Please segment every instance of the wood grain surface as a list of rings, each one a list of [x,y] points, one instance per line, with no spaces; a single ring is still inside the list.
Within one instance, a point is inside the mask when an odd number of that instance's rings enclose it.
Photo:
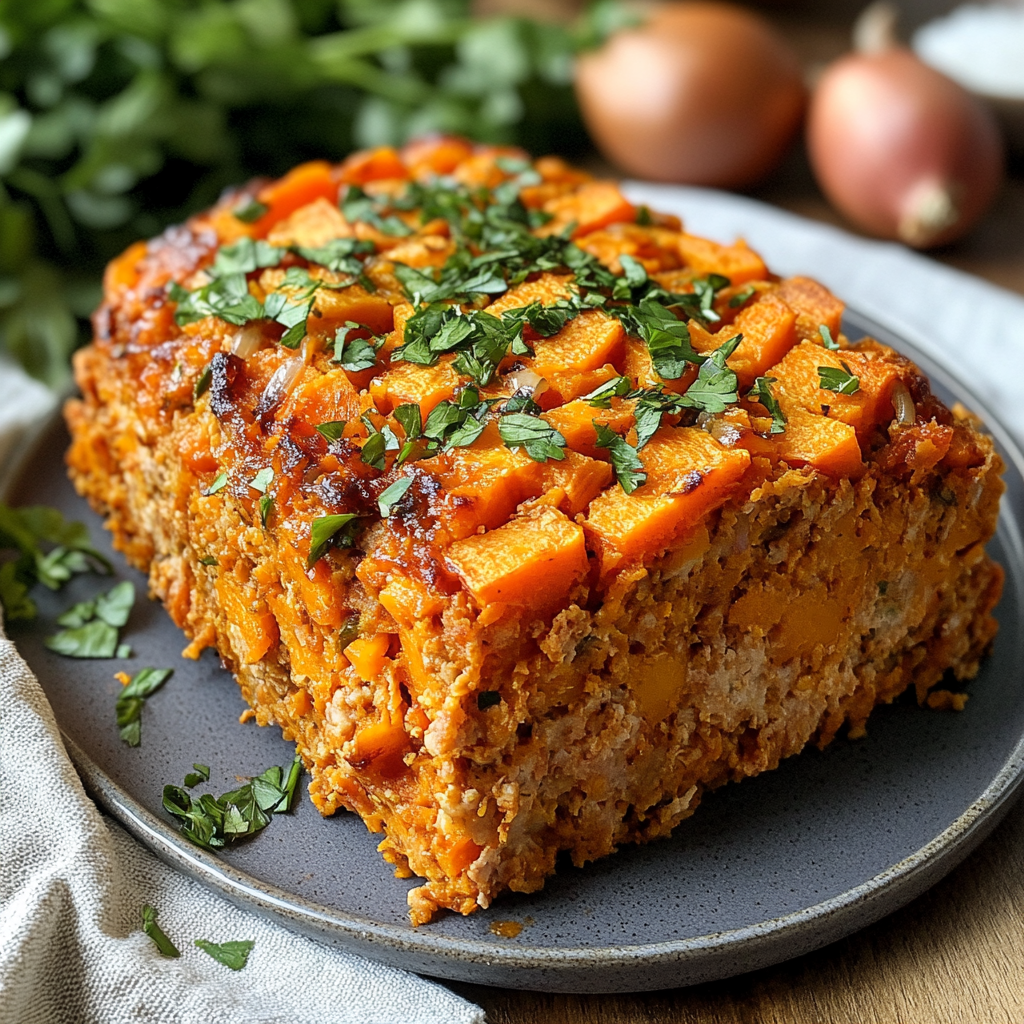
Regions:
[[[454,984],[450,987],[486,1008],[489,1024],[805,1024],[1020,1024],[1024,1021],[1024,804],[1018,804],[999,828],[960,868],[908,907],[844,941],[782,965],[718,983],[650,994],[583,996],[550,995]],[[1024,168],[1016,167],[989,213],[967,238],[929,254],[936,259],[1024,295]],[[781,169],[749,194],[809,217],[849,228],[817,190],[803,152],[797,147]],[[834,26],[786,26],[808,63],[830,59],[844,49],[845,33]]]

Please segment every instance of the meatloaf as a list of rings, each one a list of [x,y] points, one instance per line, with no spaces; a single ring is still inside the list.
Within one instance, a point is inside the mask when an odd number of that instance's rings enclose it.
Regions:
[[[870,339],[851,344],[842,332],[843,303],[809,277],[777,278],[742,240],[724,245],[687,234],[677,218],[630,204],[615,184],[519,151],[440,138],[299,166],[277,182],[256,181],[152,241],[135,244],[109,266],[93,341],[74,360],[81,397],[67,403],[70,473],[189,640],[188,655],[214,645],[262,725],[276,724],[300,752],[319,811],[359,813],[399,876],[424,879],[408,896],[412,922],[426,923],[441,907],[467,914],[506,891],[538,890],[564,850],[578,866],[628,843],[664,836],[695,811],[705,791],[771,769],[809,744],[862,734],[872,709],[914,686],[920,702],[951,703],[939,680],[972,678],[993,638],[1002,571],[986,554],[1002,489],[999,455],[965,410],[947,410],[911,361]]]

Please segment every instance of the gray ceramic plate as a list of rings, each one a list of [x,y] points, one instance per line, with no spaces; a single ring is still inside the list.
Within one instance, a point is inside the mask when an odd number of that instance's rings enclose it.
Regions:
[[[218,793],[232,786],[236,777],[290,762],[292,751],[275,730],[238,723],[243,704],[235,683],[209,650],[198,663],[181,660],[182,636],[159,605],[139,599],[125,633],[136,654],[129,662],[65,660],[41,645],[58,611],[110,584],[93,577],[78,578],[63,594],[41,596],[39,623],[10,630],[51,700],[73,760],[99,803],[161,858],[231,899],[309,935],[420,973],[493,985],[556,991],[638,991],[692,984],[769,965],[832,942],[904,905],[953,868],[990,832],[1008,808],[1024,766],[1022,587],[1024,568],[1017,514],[1024,506],[1024,460],[994,417],[986,416],[1008,465],[1008,492],[992,553],[1008,570],[998,638],[962,714],[923,711],[907,700],[874,712],[866,739],[806,752],[764,776],[716,791],[670,839],[626,850],[579,871],[565,864],[540,894],[502,898],[490,910],[465,918],[450,915],[416,931],[407,924],[405,893],[416,882],[396,880],[375,850],[376,840],[353,814],[322,820],[307,798],[249,843],[214,857],[182,840],[161,807],[162,786],[180,780],[195,760],[212,766]],[[100,547],[110,549],[99,521],[70,489],[61,460],[67,437],[56,421],[41,436],[6,492],[9,502],[47,502],[88,523]],[[173,665],[176,675],[144,708],[141,748],[121,744],[114,721],[115,670]],[[946,401],[957,399],[986,415],[980,404],[905,341],[851,313],[848,334],[872,333],[918,360]],[[493,935],[490,924],[511,919],[524,926],[514,940]],[[145,579],[113,555],[119,573],[145,592]]]

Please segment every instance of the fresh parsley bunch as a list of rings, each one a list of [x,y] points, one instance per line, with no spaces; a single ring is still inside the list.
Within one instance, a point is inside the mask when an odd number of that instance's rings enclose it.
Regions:
[[[572,55],[579,46],[597,42],[620,22],[615,5],[605,1],[577,26],[515,17],[474,19],[467,0],[0,0],[0,343],[35,375],[57,386],[67,381],[69,354],[84,334],[84,320],[98,301],[102,266],[130,243],[211,204],[223,188],[256,175],[277,175],[313,156],[340,159],[354,147],[396,143],[434,129],[570,155],[586,143],[570,87]]]

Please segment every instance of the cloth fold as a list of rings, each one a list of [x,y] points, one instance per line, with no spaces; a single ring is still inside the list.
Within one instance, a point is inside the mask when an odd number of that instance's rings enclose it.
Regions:
[[[0,639],[0,1024],[117,1024],[142,1021],[223,1024],[483,1024],[484,1012],[439,985],[314,942],[238,908],[162,864],[96,808],[83,789],[61,743],[53,714],[37,681],[8,640]],[[924,344],[932,356],[969,382],[1019,438],[1024,437],[1024,404],[1018,400],[1018,381],[1024,378],[1024,299],[891,244],[867,241],[741,197],[706,190],[630,183],[630,198],[682,216],[689,231],[725,241],[744,236],[777,273],[816,276],[854,307]],[[0,461],[33,418],[46,412],[55,400],[14,366],[0,362]],[[193,946],[195,937],[215,941],[256,940],[247,968],[235,974]],[[159,908],[159,923],[183,953],[179,960],[164,959],[140,928],[143,903]]]

